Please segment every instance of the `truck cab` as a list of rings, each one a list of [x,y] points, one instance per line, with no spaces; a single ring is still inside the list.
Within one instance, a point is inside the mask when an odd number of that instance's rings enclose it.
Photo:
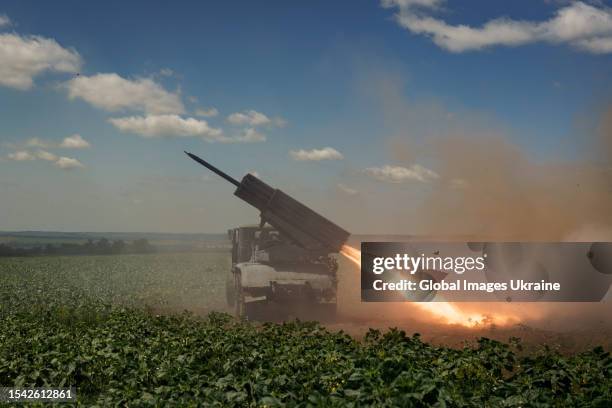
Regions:
[[[231,256],[232,262],[231,273],[226,283],[226,294],[228,305],[234,307],[235,313],[238,317],[254,320],[275,320],[295,317],[325,319],[335,316],[336,308],[337,271],[338,267],[336,260],[323,250],[308,250],[298,245],[276,229],[268,225],[247,225],[228,230],[228,236],[232,246]]]

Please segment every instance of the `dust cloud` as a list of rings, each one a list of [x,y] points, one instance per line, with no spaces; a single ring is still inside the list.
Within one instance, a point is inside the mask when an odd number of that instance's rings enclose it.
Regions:
[[[432,161],[440,179],[425,199],[420,210],[422,226],[432,235],[455,236],[470,236],[477,240],[518,241],[542,241],[612,239],[612,172],[601,163],[536,160],[526,152],[499,135],[468,136],[460,135],[442,136],[429,141],[421,148],[423,155]],[[609,132],[604,140],[611,139]]]
[[[439,125],[448,114],[439,105],[427,110],[407,101],[399,91],[402,86],[384,77],[379,85],[369,85],[375,92],[394,136],[389,149],[393,164],[408,167],[418,163],[436,172],[440,176],[429,182],[415,212],[419,217],[409,217],[409,223],[400,226],[407,233],[423,234],[437,239],[483,241],[612,241],[612,105],[606,107],[588,132],[580,134],[571,142],[581,146],[580,154],[561,155],[554,151],[547,154],[534,154],[507,136],[507,132],[489,125],[478,128],[468,125],[471,117],[452,121],[455,125]],[[612,332],[611,302],[599,303],[454,303],[462,312],[492,314],[507,318],[508,327],[534,327],[540,330],[571,331],[584,330]],[[420,312],[416,305],[395,303],[385,304],[360,304],[358,270],[347,262],[342,262],[339,292],[339,312],[347,318],[368,325],[383,321],[394,321],[405,327],[444,327],[444,321]],[[422,130],[427,121],[433,124],[433,130]],[[393,192],[388,192],[386,199],[393,199]],[[397,196],[404,194],[398,186]],[[406,220],[396,219],[396,225]]]

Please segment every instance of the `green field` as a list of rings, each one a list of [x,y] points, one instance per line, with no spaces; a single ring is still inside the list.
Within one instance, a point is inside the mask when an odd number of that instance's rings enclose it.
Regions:
[[[548,349],[526,355],[520,351],[520,343],[505,344],[485,339],[460,349],[429,345],[400,331],[369,332],[365,339],[355,339],[343,333],[331,333],[315,323],[259,324],[235,321],[229,315],[214,313],[207,318],[167,312],[224,310],[223,286],[229,266],[228,253],[8,258],[0,259],[0,385],[31,386],[76,386],[80,404],[87,406],[217,406],[221,407],[290,406],[473,406],[477,407],[574,406],[612,406],[612,357],[601,348],[567,357]]]
[[[64,308],[68,310],[94,304],[105,305],[120,305],[134,307],[146,307],[156,310],[175,312],[187,309],[196,312],[210,310],[224,310],[224,290],[225,280],[230,269],[229,252],[207,252],[201,253],[157,254],[102,256],[76,256],[0,258],[0,271],[2,279],[0,290],[0,311],[16,307],[28,310],[36,306]]]

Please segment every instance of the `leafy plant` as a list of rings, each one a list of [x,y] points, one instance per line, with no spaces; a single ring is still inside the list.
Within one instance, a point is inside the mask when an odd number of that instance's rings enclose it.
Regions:
[[[80,404],[87,406],[167,406],[271,407],[280,406],[317,407],[376,406],[380,407],[463,406],[487,407],[612,406],[612,356],[601,348],[567,357],[546,348],[535,354],[522,355],[517,338],[505,344],[482,337],[475,346],[458,349],[434,346],[423,342],[418,334],[408,335],[397,328],[382,332],[372,329],[361,341],[342,333],[330,332],[316,323],[298,322],[256,325],[235,320],[226,314],[213,313],[203,320],[187,313],[160,317],[146,308],[153,300],[179,302],[183,289],[171,283],[176,276],[166,276],[168,266],[177,263],[195,275],[182,275],[196,285],[201,276],[201,258],[193,258],[194,265],[162,255],[150,255],[147,277],[129,275],[142,259],[125,256],[114,261],[107,257],[89,257],[73,264],[75,258],[43,258],[2,260],[0,271],[0,384],[21,386],[76,386]],[[208,289],[201,281],[198,296],[205,296]],[[217,274],[222,275],[223,261],[218,259]]]

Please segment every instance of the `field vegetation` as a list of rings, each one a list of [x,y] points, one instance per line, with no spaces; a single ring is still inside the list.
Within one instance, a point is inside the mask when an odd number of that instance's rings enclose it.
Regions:
[[[80,404],[87,406],[189,406],[204,405],[224,407],[289,406],[341,407],[348,406],[472,406],[476,407],[577,406],[609,407],[612,403],[612,358],[602,347],[570,356],[545,348],[535,353],[522,353],[519,339],[503,343],[484,338],[460,349],[423,343],[419,335],[409,335],[395,328],[384,332],[371,330],[360,340],[341,332],[330,332],[316,323],[256,324],[235,320],[224,313],[213,313],[204,318],[185,313],[167,314],[159,311],[223,309],[221,292],[229,264],[227,253],[159,254],[106,256],[8,258],[0,259],[0,377],[1,385],[34,386],[76,386]]]

